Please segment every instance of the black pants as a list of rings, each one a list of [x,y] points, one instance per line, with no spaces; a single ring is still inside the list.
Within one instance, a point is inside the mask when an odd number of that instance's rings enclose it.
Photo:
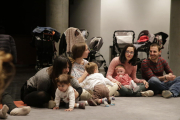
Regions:
[[[3,105],[6,104],[9,108],[8,114],[9,113],[13,110],[13,109],[17,107],[14,103],[12,97],[7,93],[9,92],[5,92],[2,94],[2,97],[1,101]]]
[[[120,93],[120,96],[124,96],[135,97],[140,97],[141,95],[141,91],[145,91],[146,89],[144,84],[142,83],[137,83],[138,87],[139,85],[139,90],[136,92],[132,92],[134,91],[123,86],[122,85],[120,90],[117,91]]]
[[[50,94],[44,91],[37,91],[37,89],[35,88],[30,87],[32,86],[27,86],[27,82],[22,86],[21,91],[21,100],[26,104],[30,106],[39,107],[44,107],[45,103],[49,103],[48,102],[51,98]]]

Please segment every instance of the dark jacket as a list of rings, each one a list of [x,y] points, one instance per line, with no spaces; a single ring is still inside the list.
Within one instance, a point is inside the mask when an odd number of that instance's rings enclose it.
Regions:
[[[9,36],[11,35],[0,34],[0,50],[5,51],[7,53],[11,53],[13,57],[13,63],[17,63],[17,54],[15,42],[13,38],[14,37]]]
[[[60,39],[59,50],[59,55],[61,55],[66,52],[67,45],[66,41],[66,37],[64,33],[63,33]]]

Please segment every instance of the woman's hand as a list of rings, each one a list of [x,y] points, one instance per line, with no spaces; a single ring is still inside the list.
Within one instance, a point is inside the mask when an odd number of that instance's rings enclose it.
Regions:
[[[53,110],[59,109],[59,107],[54,107]]]
[[[145,80],[143,80],[143,85],[144,83],[146,90],[149,86],[149,83]]]
[[[74,109],[72,108],[68,108],[70,109],[65,109],[65,111],[72,111]]]

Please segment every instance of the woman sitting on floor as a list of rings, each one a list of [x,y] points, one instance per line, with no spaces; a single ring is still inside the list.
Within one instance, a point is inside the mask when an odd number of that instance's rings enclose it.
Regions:
[[[55,106],[55,102],[51,100],[53,99],[54,101],[55,96],[55,92],[57,88],[57,84],[55,80],[57,78],[62,74],[70,74],[70,73],[72,66],[72,65],[68,58],[64,56],[58,56],[54,61],[53,66],[44,68],[39,71],[33,76],[28,80],[25,83],[22,87],[21,90],[21,98],[25,104],[36,107],[45,107],[52,108]],[[79,97],[80,96],[82,92],[82,88],[79,85],[75,79],[71,79],[71,81],[70,81],[73,88],[75,88],[77,92],[75,92],[75,98]]]
[[[73,45],[72,50],[72,58],[70,58],[71,61],[73,65],[71,74],[74,78],[78,80],[79,83],[83,82],[87,76],[88,74],[86,70],[85,69],[85,65],[89,62],[83,58],[88,58],[89,50],[87,44],[84,42],[79,42],[81,43],[77,43]],[[80,95],[81,100],[86,100],[92,97],[90,93],[84,89],[83,88],[83,92],[81,96]],[[108,86],[108,88],[110,92],[109,91],[109,96],[111,96],[117,91],[118,87],[118,86],[119,85],[115,84],[111,87],[112,86]]]
[[[129,44],[124,47],[120,56],[119,57],[115,57],[111,62],[109,66],[108,71],[106,77],[113,82],[118,84],[119,88],[119,89],[115,96],[119,96],[119,93],[122,96],[153,96],[154,94],[155,93],[151,90],[146,91],[146,90],[149,86],[148,82],[145,81],[147,80],[142,79],[138,79],[136,76],[137,65],[136,64],[137,55],[137,51],[134,45],[133,44]],[[127,74],[130,76],[139,87],[138,91],[134,92],[134,91],[123,86],[120,82],[115,79],[116,75],[115,71],[115,67],[120,64],[121,64],[125,67],[126,73]]]

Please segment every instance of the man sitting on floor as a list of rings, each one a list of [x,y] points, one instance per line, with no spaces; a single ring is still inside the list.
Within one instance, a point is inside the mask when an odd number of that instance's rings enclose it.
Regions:
[[[161,94],[162,92],[162,96],[165,98],[176,97],[179,95],[180,91],[180,76],[178,77],[175,76],[169,66],[165,59],[161,57],[159,57],[161,54],[161,49],[159,45],[155,43],[154,43],[150,45],[150,51],[149,49],[150,57],[147,59],[143,60],[141,65],[142,75],[143,79],[147,80],[149,84],[149,89],[153,90],[154,92],[154,94]],[[166,73],[166,75],[163,75],[164,70]]]

